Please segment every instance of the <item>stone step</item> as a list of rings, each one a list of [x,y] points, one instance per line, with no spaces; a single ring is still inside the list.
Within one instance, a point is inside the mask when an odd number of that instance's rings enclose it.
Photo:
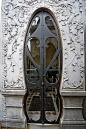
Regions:
[[[27,124],[27,129],[61,129],[59,124]]]

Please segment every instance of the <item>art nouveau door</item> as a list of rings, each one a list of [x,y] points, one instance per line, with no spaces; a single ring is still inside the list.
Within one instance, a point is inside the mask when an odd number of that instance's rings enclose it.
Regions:
[[[59,123],[59,120],[61,116],[62,105],[61,100],[59,89],[61,77],[62,61],[62,53],[61,42],[58,28],[54,19],[50,13],[46,11],[42,10],[35,14],[35,15],[32,19],[28,28],[26,37],[25,41],[24,58],[24,63],[25,77],[27,89],[27,92],[25,102],[25,112],[27,119],[28,122],[42,123]]]

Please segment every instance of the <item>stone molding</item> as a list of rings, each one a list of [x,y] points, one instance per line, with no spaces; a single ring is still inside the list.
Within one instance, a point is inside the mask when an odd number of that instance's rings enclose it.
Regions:
[[[73,96],[71,97],[76,96],[80,96],[85,97],[86,95],[86,91],[74,91],[64,90],[60,90],[61,95],[64,96]]]
[[[86,95],[86,91],[67,91],[61,90],[61,94],[63,102],[63,112],[61,120],[60,118],[61,129],[66,129],[64,128],[69,129],[69,128],[72,129],[85,129],[86,127],[86,122],[84,118],[83,117],[83,112],[82,114],[83,106],[83,100]]]
[[[20,119],[8,119],[8,117],[5,121],[5,118],[2,122],[2,129],[3,129],[3,127],[7,129],[9,127],[10,128],[15,127],[15,129],[18,129],[16,128],[21,129],[25,129],[26,125],[25,126],[26,120],[25,116],[24,118]]]
[[[17,95],[15,96],[19,95],[22,96],[26,94],[26,90],[9,90],[3,89],[2,91],[2,95]]]
[[[24,106],[23,102],[24,100],[24,95],[26,94],[26,90],[9,90],[3,89],[2,92],[3,97],[2,102],[3,100],[2,107],[2,126],[7,127],[12,127],[21,128],[25,128],[26,124],[26,118],[24,114],[24,108],[23,110]]]

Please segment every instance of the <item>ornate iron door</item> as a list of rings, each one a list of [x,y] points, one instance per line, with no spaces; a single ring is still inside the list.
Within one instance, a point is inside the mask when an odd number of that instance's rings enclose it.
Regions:
[[[57,123],[55,124],[59,123],[59,120],[61,116],[62,105],[61,98],[59,90],[60,82],[61,78],[62,64],[62,52],[60,36],[58,28],[54,19],[51,14],[46,11],[45,11],[42,10],[35,14],[35,15],[31,21],[28,29],[25,41],[24,60],[24,65],[25,77],[27,89],[27,93],[25,99],[25,113],[27,118],[27,122],[30,123],[53,123],[51,124]]]

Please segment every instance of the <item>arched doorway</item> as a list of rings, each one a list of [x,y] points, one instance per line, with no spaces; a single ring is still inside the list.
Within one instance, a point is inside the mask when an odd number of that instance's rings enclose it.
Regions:
[[[50,13],[44,10],[41,10],[36,13],[32,19],[28,28],[26,37],[25,41],[24,56],[24,63],[25,79],[27,88],[27,92],[25,102],[25,113],[27,118],[27,122],[30,123],[50,123],[55,124],[59,123],[60,117],[61,117],[62,105],[61,98],[59,90],[61,77],[62,65],[62,52],[61,41],[59,31],[56,23],[54,19]]]

